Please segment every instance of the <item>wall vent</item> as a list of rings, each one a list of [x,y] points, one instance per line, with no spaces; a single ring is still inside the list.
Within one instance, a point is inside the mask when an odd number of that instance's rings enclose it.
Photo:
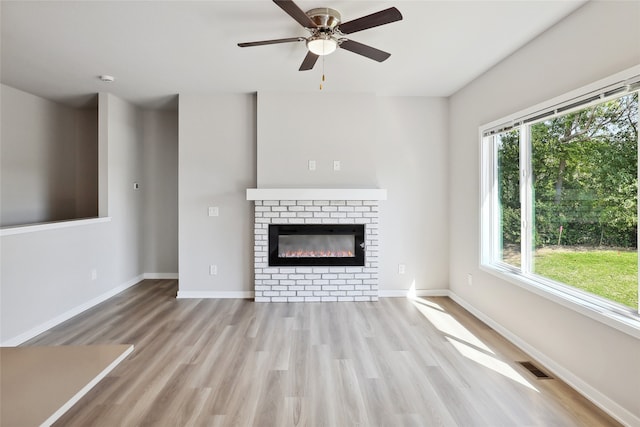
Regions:
[[[538,379],[552,379],[552,377],[542,370],[536,366],[536,365],[529,361],[519,361],[521,362],[517,362],[534,375]]]

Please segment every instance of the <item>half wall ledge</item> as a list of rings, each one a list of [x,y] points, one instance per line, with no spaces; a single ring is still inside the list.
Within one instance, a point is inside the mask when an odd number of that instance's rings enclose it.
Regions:
[[[249,200],[387,200],[387,189],[337,189],[303,188],[252,188],[246,190],[246,199]]]

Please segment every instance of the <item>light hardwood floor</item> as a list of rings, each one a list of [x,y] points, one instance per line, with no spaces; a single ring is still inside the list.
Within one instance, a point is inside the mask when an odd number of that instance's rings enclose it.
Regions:
[[[135,344],[135,351],[55,424],[61,426],[216,426],[220,425],[299,426],[609,426],[620,425],[558,379],[539,380],[515,362],[531,359],[448,298],[427,298],[414,301],[402,298],[383,298],[378,302],[356,303],[257,303],[247,300],[223,300],[175,299],[177,284],[172,280],[148,280],[32,340],[24,345]]]

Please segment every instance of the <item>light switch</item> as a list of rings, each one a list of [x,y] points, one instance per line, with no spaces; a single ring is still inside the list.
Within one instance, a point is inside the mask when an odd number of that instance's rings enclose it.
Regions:
[[[316,161],[314,160],[309,160],[308,165],[308,169],[311,171],[315,171],[316,169]]]
[[[211,217],[215,217],[219,216],[219,208],[217,207],[209,207],[208,210],[208,216]]]
[[[341,161],[339,160],[334,160],[333,163],[333,170],[336,171],[340,171],[341,169]]]

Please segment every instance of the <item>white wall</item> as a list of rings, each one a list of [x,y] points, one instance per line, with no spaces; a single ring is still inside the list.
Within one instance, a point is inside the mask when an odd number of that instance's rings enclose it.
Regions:
[[[143,179],[141,183],[141,190],[143,197],[143,239],[144,245],[143,264],[145,273],[155,274],[159,277],[175,276],[178,272],[178,111],[144,111],[142,115],[143,147]]]
[[[257,183],[259,188],[376,188],[376,171],[372,156],[376,124],[376,97],[370,94],[313,93],[279,93],[259,92],[257,99]],[[333,171],[333,160],[341,161],[341,171]],[[316,160],[316,171],[309,171],[308,160]]]
[[[479,126],[593,82],[640,63],[640,2],[590,2],[450,98],[449,122],[450,142],[449,164],[450,200],[450,288],[454,293],[536,352],[582,391],[633,425],[640,425],[640,344],[639,340],[479,270]],[[473,274],[473,286],[467,284],[467,273]]]
[[[254,95],[235,95],[201,96],[179,95],[179,106],[179,292],[223,292],[237,296],[253,290],[253,205],[246,200],[246,189],[256,187],[256,100]],[[219,208],[219,217],[208,217],[209,206]],[[218,275],[209,275],[209,267],[212,263],[218,266]]]
[[[305,136],[309,132],[306,125],[288,123],[292,117],[285,110],[310,105],[318,99],[317,94],[268,94],[269,103],[263,94],[258,94],[257,123],[255,98],[246,95],[208,96],[181,96],[179,111],[179,225],[180,292],[224,292],[247,293],[253,291],[253,204],[245,200],[245,189],[256,186],[256,173],[263,178],[257,185],[265,187],[376,187],[388,189],[388,200],[380,203],[380,235],[381,243],[380,286],[382,293],[403,295],[413,285],[416,289],[441,290],[448,287],[448,251],[447,134],[447,100],[440,98],[403,97],[377,97],[369,95],[325,95],[328,104],[344,107],[326,110],[325,115],[330,122],[340,121],[344,109],[358,106],[359,110],[351,111],[349,121],[353,126],[343,123],[333,140],[317,140],[312,145]],[[207,206],[220,206],[220,218],[207,218]],[[308,159],[318,160],[318,169],[312,173],[306,168]],[[332,160],[343,160],[343,171],[332,172]],[[209,276],[209,264],[218,264],[218,276]],[[356,149],[366,151],[362,164],[357,163],[359,154],[351,145],[352,141]],[[406,275],[398,275],[399,263],[406,264]],[[282,151],[293,143],[293,153]]]
[[[142,161],[141,153],[142,143],[139,110],[114,96],[101,94],[99,102],[100,110],[100,147],[108,157],[108,196],[111,221],[14,235],[5,235],[0,238],[0,341],[4,344],[18,343],[49,327],[97,301],[139,281],[143,272],[141,258],[142,249],[141,234],[142,205],[140,195],[133,190],[132,183],[141,179]],[[98,279],[92,280],[91,273],[95,268]]]
[[[378,187],[387,189],[389,199],[380,203],[380,276],[379,285],[383,296],[385,291],[406,291],[412,286],[418,290],[440,290],[448,288],[448,236],[447,121],[447,100],[443,98],[405,97],[378,97],[376,104],[374,144],[369,146],[373,151],[374,167]],[[405,264],[407,272],[403,275],[398,275],[398,264]]]
[[[2,226],[7,226],[97,216],[97,111],[93,109],[84,110],[70,108],[38,97],[5,85],[0,85],[0,98],[2,103],[1,128],[1,158],[0,177],[1,186],[0,221]]]

